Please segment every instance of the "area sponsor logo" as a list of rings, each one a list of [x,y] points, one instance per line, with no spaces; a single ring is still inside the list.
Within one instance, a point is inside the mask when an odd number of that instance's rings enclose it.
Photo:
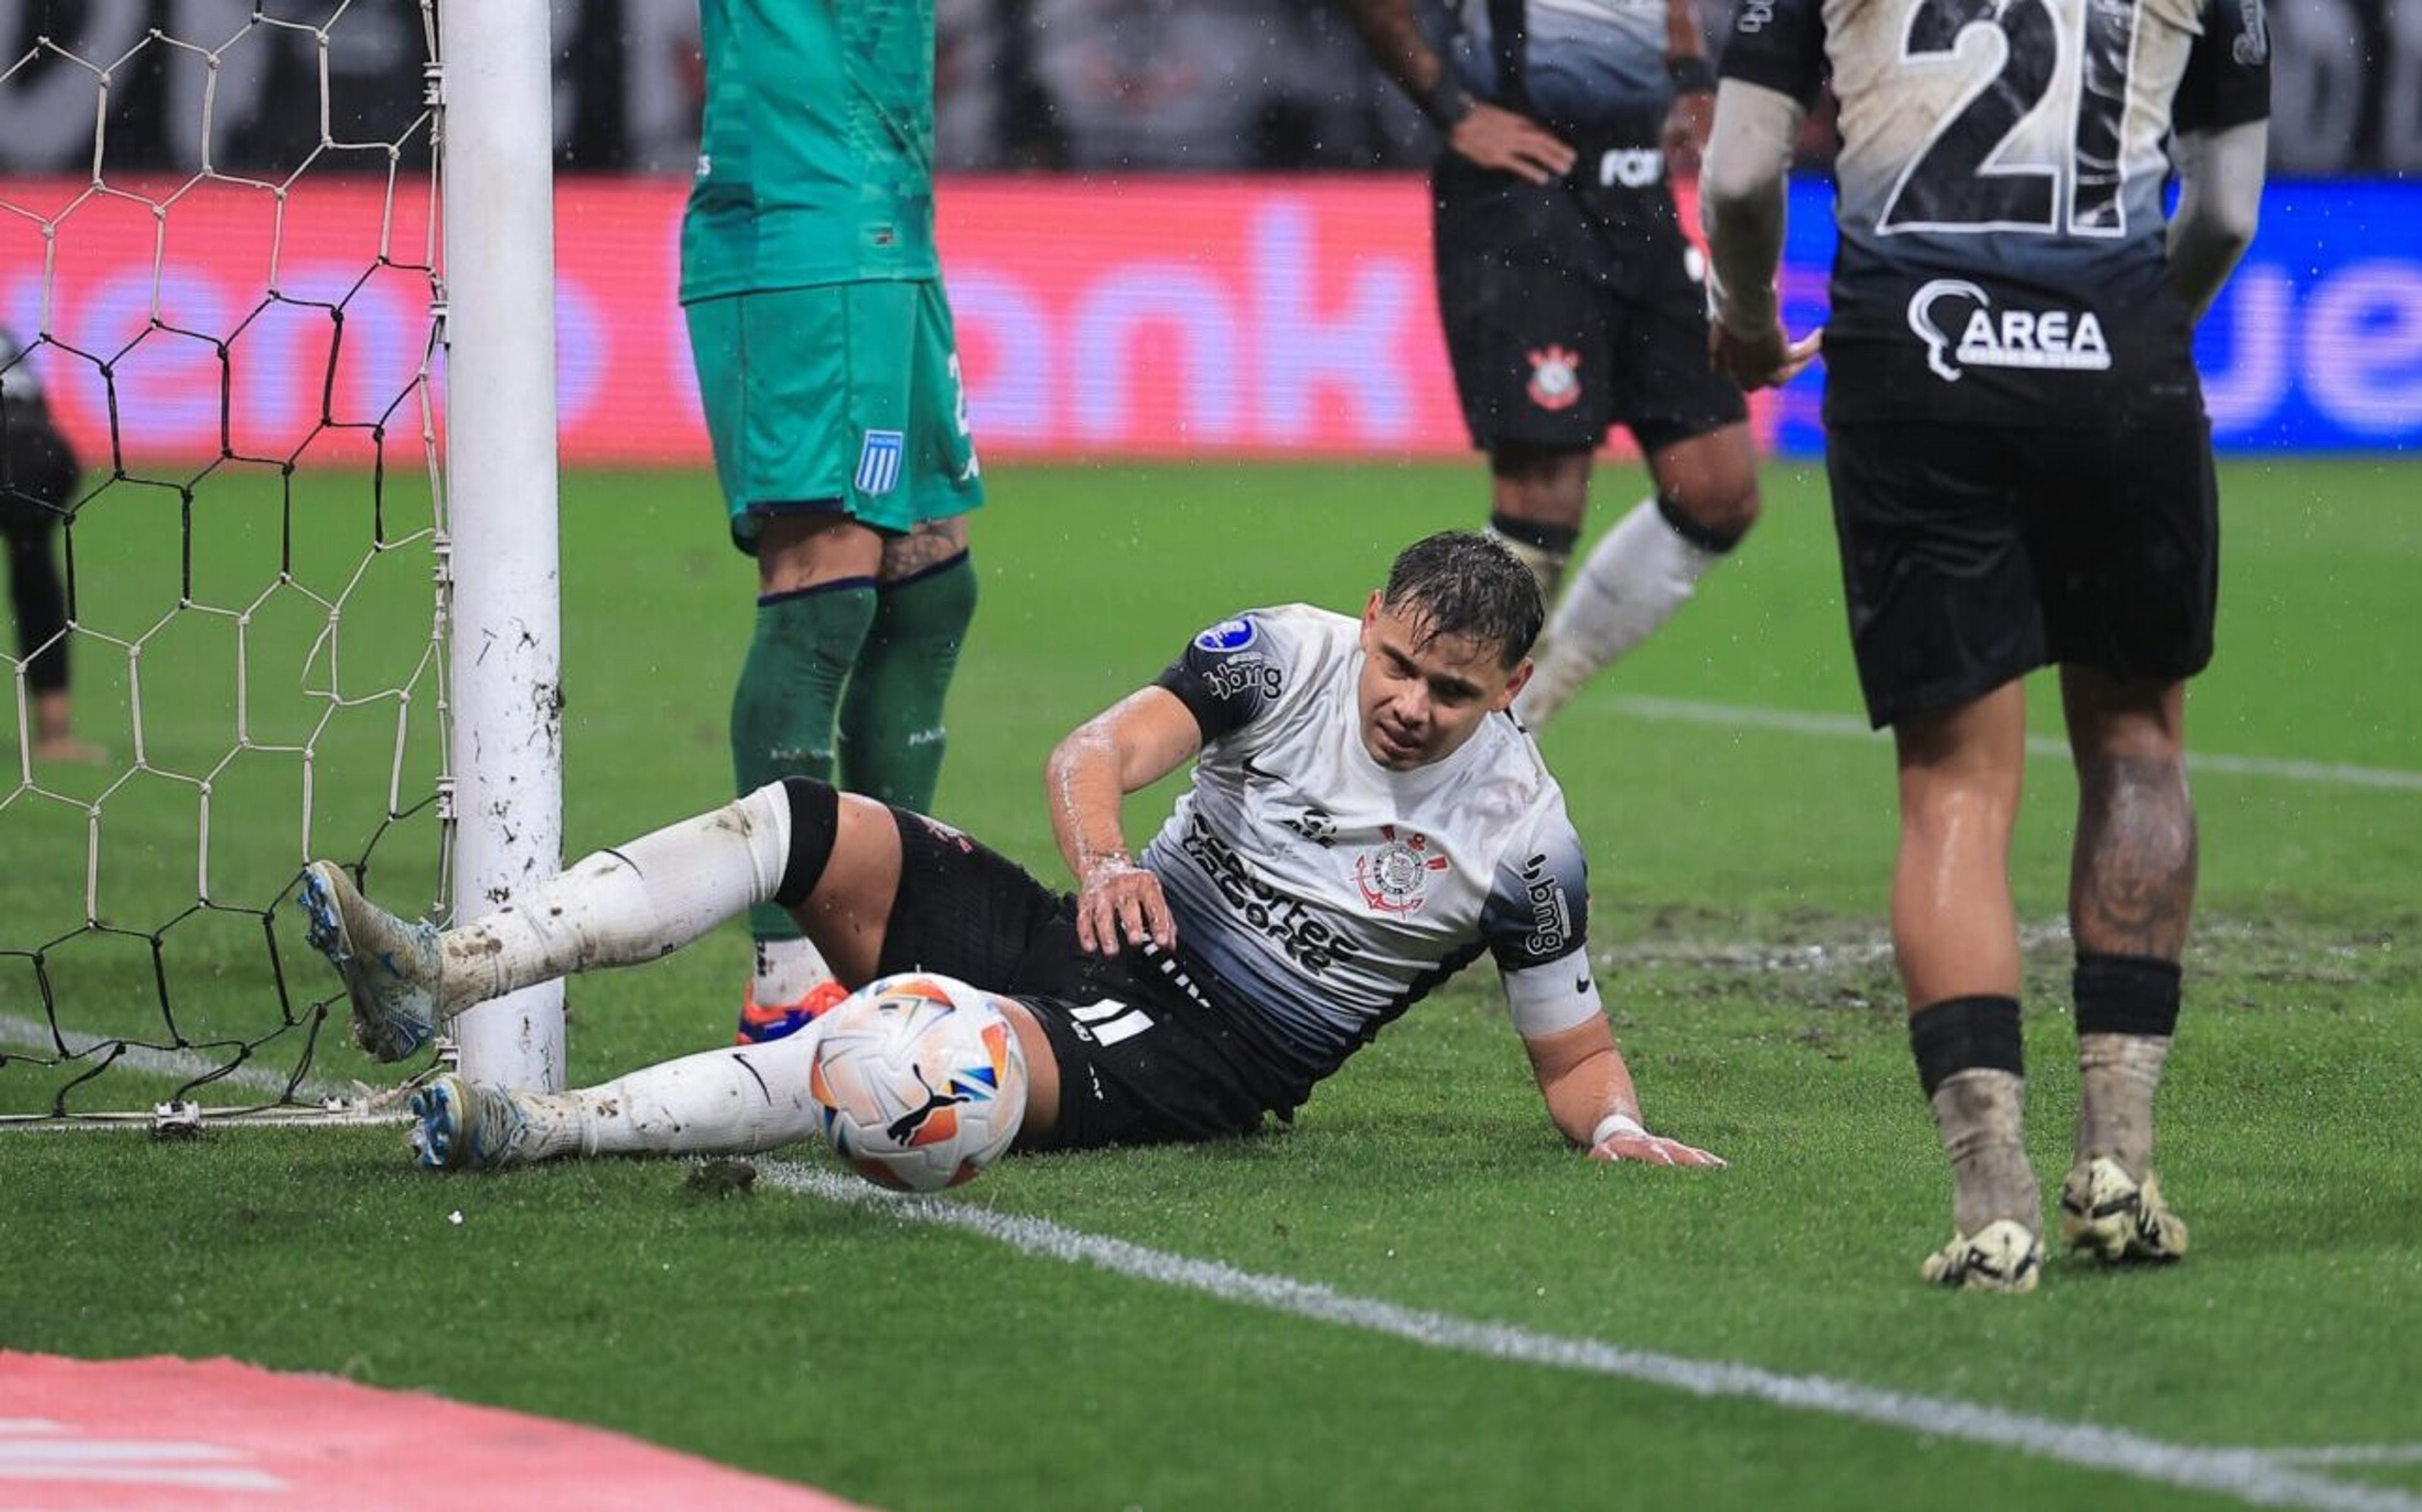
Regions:
[[[1958,382],[1967,366],[2057,371],[2104,371],[2113,364],[2100,321],[2092,311],[2044,310],[2011,307],[1996,310],[1989,294],[1975,283],[1958,279],[1935,279],[1919,288],[1908,306],[1909,328],[1927,344],[1927,366],[1945,382]]]

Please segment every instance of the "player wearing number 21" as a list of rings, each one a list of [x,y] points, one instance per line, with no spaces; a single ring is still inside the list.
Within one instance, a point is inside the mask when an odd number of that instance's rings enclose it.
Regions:
[[[1921,1267],[1928,1281],[1976,1289],[2032,1290],[2040,1273],[2042,1212],[2021,1130],[2021,963],[2007,865],[2026,747],[2021,677],[2055,664],[2080,790],[2068,893],[2082,1092],[2071,1162],[2060,1196],[2062,1242],[2103,1263],[2175,1261],[2188,1241],[2151,1169],[2154,1098],[2176,1025],[2198,846],[2183,760],[2184,686],[2211,655],[2219,540],[2210,431],[2192,352],[2193,329],[2254,233],[2264,167],[2270,64],[2261,0],[1738,0],[1701,189],[1714,267],[1715,358],[1745,386],[1783,382],[1815,357],[1816,336],[1791,342],[1779,321],[1774,280],[1783,226],[1785,169],[1802,112],[1827,76],[1840,101],[1836,253],[1824,343],[1829,474],[1856,661],[1871,720],[1895,731],[1902,822],[1891,914],[1915,1060],[1953,1167],[1955,1235]],[[2174,171],[2182,187],[2175,217],[2164,217],[2163,184]]]

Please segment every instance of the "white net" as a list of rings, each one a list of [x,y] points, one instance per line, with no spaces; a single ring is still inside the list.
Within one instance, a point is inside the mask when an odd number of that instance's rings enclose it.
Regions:
[[[381,896],[445,904],[445,521],[432,380],[440,298],[432,76],[437,39],[432,0],[184,1],[158,8],[177,33],[140,23],[149,7],[61,4],[10,45],[0,97],[88,123],[89,157],[56,177],[0,180],[0,523],[5,523],[15,631],[0,650],[0,1117],[69,1115],[191,1099],[219,1104],[312,1101],[370,1067],[343,1041],[341,1003],[287,902],[301,862],[323,854],[375,871]]]

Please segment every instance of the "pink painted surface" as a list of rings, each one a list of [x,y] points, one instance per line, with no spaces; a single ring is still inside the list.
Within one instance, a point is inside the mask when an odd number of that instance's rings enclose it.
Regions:
[[[1434,306],[1426,181],[1408,175],[1302,179],[962,179],[939,187],[940,235],[979,447],[988,457],[1456,457],[1470,454]],[[182,482],[226,445],[244,457],[361,461],[372,425],[385,426],[390,467],[418,467],[420,417],[410,388],[428,339],[428,196],[400,185],[391,207],[381,182],[306,177],[281,206],[263,190],[225,183],[116,183],[137,197],[92,196],[81,181],[0,179],[0,317],[27,342],[45,330],[61,347],[37,351],[32,362],[90,461],[106,460],[113,388],[124,454],[141,475]],[[583,464],[704,466],[710,461],[677,294],[680,182],[571,179],[557,193],[558,405],[564,460]]]
[[[606,1431],[416,1394],[374,1389],[329,1377],[276,1373],[228,1359],[193,1362],[165,1357],[98,1363],[0,1350],[0,1504],[72,1512],[106,1508],[116,1512],[208,1512],[280,1507],[419,1508],[458,1504],[500,1512],[517,1509],[715,1507],[720,1512],[843,1512],[853,1504],[808,1489],[732,1470]]]

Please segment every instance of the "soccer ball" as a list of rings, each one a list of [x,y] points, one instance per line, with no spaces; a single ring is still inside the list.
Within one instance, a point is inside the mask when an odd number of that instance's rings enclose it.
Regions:
[[[965,1182],[1007,1149],[1021,1125],[1028,1089],[1027,1068],[1016,1035],[993,996],[954,978],[912,972],[875,980],[819,1018],[809,1088],[821,1110],[822,1127],[835,1153],[868,1180],[893,1190],[930,1192]]]

